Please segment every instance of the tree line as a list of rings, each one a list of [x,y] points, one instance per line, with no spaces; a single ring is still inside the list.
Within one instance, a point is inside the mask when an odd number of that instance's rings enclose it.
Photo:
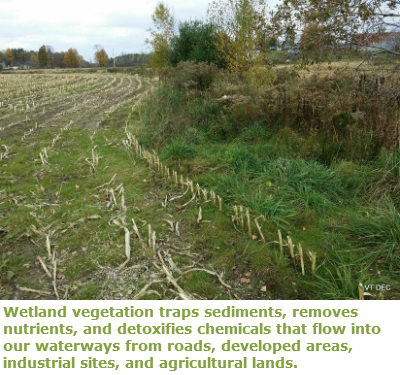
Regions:
[[[0,51],[0,61],[7,67],[20,67],[43,68],[48,68],[83,67],[91,65],[86,61],[83,58],[76,49],[72,48],[65,52],[55,52],[52,47],[43,45],[36,51],[31,50],[29,51],[21,48],[15,49],[9,48],[4,51]]]
[[[57,52],[50,46],[42,45],[38,51],[28,50],[21,48],[9,48],[0,52],[0,67],[43,68],[75,68],[79,67],[106,66],[136,66],[148,63],[148,54],[125,54],[123,53],[119,56],[110,58],[104,48],[99,45],[95,45],[94,63],[86,61],[75,48],[71,48],[64,52]]]

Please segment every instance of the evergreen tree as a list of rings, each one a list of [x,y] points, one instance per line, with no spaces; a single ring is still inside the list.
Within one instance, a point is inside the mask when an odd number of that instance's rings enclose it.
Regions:
[[[44,66],[45,68],[48,64],[48,52],[46,46],[42,45],[44,46],[40,47],[38,54],[39,66],[43,68]]]
[[[205,23],[197,20],[195,21],[187,21],[179,24],[179,34],[173,38],[171,44],[171,51],[170,60],[172,65],[176,66],[181,61],[190,61],[196,63],[204,62],[217,64],[217,66],[224,67],[224,62],[223,57],[217,47],[218,39],[216,28],[212,23]]]

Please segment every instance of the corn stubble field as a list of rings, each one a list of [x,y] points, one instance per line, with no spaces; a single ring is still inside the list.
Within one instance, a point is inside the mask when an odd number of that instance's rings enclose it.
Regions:
[[[325,276],[318,276],[318,270],[329,266],[325,257],[311,247],[304,247],[287,231],[271,225],[263,214],[248,209],[244,203],[225,200],[226,191],[217,191],[200,185],[180,163],[168,166],[168,158],[162,159],[149,147],[143,148],[138,137],[143,130],[141,102],[156,92],[157,81],[149,77],[128,72],[119,72],[66,70],[0,75],[0,296],[4,299],[253,299],[356,298],[358,283],[347,288],[332,279],[328,292],[318,295],[317,286]],[[329,274],[337,272],[343,283],[354,283],[346,278],[346,268],[326,270]],[[372,269],[376,273],[376,264],[368,263],[365,267]],[[392,298],[396,295],[395,283]]]
[[[234,287],[223,282],[222,275],[207,264],[207,255],[194,248],[189,231],[195,231],[200,243],[207,242],[213,237],[207,233],[212,225],[211,221],[206,221],[208,207],[204,207],[204,224],[193,189],[185,179],[176,184],[165,181],[158,165],[148,165],[139,149],[135,151],[135,140],[130,128],[135,122],[135,108],[141,99],[155,84],[137,75],[122,74],[51,72],[42,74],[13,74],[0,76],[0,126],[1,148],[0,207],[1,297],[9,299],[97,299],[182,298],[186,299],[207,298],[228,298],[234,295]],[[210,212],[218,213],[218,208],[212,207]],[[193,287],[182,288],[193,281]],[[183,211],[193,203],[191,210]]]

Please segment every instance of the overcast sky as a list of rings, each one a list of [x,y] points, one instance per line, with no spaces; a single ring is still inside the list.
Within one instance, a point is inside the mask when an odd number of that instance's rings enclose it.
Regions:
[[[111,0],[107,1],[75,0],[56,1],[52,0],[0,0],[0,51],[9,48],[23,48],[29,50],[37,50],[43,45],[48,45],[53,47],[55,51],[65,51],[69,48],[76,48],[81,55],[88,61],[93,60],[94,51],[94,45],[99,44],[104,47],[111,58],[113,54],[150,52],[145,40],[148,36],[147,30],[152,26],[151,16],[159,0]],[[201,19],[205,17],[209,0],[165,0],[172,10],[177,20]]]

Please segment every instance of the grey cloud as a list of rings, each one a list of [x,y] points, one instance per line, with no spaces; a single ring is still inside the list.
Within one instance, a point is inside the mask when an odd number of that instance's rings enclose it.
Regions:
[[[102,27],[112,27],[135,28],[139,28],[148,29],[151,25],[151,18],[146,16],[145,17],[131,13],[127,14],[128,13],[111,13],[106,20],[102,25]]]

